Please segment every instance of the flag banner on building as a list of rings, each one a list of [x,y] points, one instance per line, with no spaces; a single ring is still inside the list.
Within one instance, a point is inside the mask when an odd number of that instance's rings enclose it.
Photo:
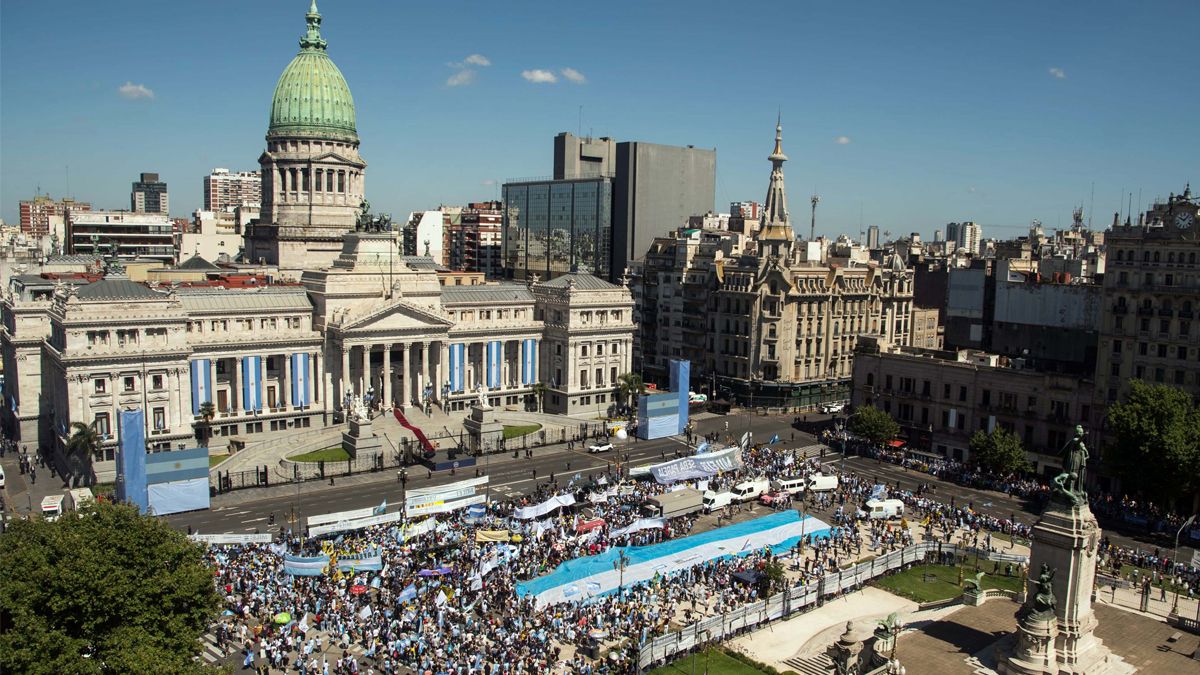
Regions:
[[[272,543],[273,535],[269,533],[255,534],[228,533],[220,534],[208,534],[208,535],[196,533],[188,536],[190,540],[215,545]]]
[[[487,376],[486,380],[488,388],[497,388],[501,386],[501,359],[503,350],[501,341],[489,341],[487,344]]]
[[[213,401],[210,363],[209,359],[191,360],[192,403],[193,415],[198,416],[200,412],[200,407],[202,403]]]
[[[542,503],[531,506],[521,508],[514,510],[514,517],[524,520],[538,518],[562,507],[572,505],[576,503],[574,495],[569,494],[553,497]]]
[[[309,528],[309,537],[315,537],[331,533],[351,531],[402,520],[404,516],[402,512],[397,511],[393,513],[335,522]]]
[[[522,380],[522,385],[530,385],[534,383],[536,378],[536,370],[537,348],[535,339],[530,338],[522,340],[522,352],[521,356]]]
[[[624,535],[643,530],[652,529],[660,529],[664,527],[666,523],[666,519],[662,518],[640,518],[627,526],[609,532],[609,536],[613,538]]]
[[[466,346],[465,343],[454,343],[449,346],[449,373],[450,385],[452,393],[459,393],[464,391],[464,379],[465,357]]]
[[[376,548],[363,554],[349,555],[340,555],[337,562],[338,569],[345,572],[372,571],[378,571],[382,570],[383,564],[380,549]]]
[[[736,470],[742,467],[741,453],[738,448],[729,448],[721,451],[677,459],[650,467],[650,471],[657,482],[661,484],[714,476],[720,472]]]
[[[475,504],[481,504],[486,502],[486,495],[474,495],[467,498],[450,501],[438,500],[407,507],[408,516],[430,515],[441,513],[446,513],[465,508]]]
[[[262,411],[262,405],[261,356],[247,356],[242,358],[243,398],[243,409],[249,411]]]
[[[284,556],[284,572],[289,575],[296,576],[320,576],[329,563],[330,557],[326,555],[311,557],[294,556],[289,554]]]
[[[290,355],[292,379],[291,384],[292,401],[294,405],[305,406],[311,405],[310,388],[310,355],[305,353],[298,353]]]
[[[561,564],[551,573],[517,585],[516,592],[519,597],[533,596],[538,609],[578,598],[580,588],[587,588],[594,594],[614,593],[622,582],[627,587],[661,576],[668,576],[713,560],[743,555],[768,547],[779,550],[791,548],[805,535],[828,536],[830,525],[810,516],[802,519],[798,511],[790,510],[694,535],[647,546],[614,547],[601,554],[573,559]],[[614,565],[623,552],[625,566]]]

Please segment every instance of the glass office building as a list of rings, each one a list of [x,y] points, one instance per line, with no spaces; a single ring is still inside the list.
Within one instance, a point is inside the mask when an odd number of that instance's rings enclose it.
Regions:
[[[508,183],[503,186],[504,213],[503,218],[503,254],[505,270],[511,278],[526,279],[537,273],[543,281],[571,271],[586,272],[605,279],[611,278],[612,232],[612,184],[608,177],[570,180],[556,180]]]

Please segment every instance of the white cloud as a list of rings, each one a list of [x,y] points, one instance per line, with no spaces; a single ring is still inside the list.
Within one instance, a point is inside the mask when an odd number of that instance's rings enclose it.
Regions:
[[[543,83],[552,84],[558,81],[557,76],[551,71],[540,69],[535,69],[531,70],[526,70],[522,71],[521,76],[526,80],[532,83]]]
[[[118,92],[122,97],[133,100],[140,99],[153,99],[155,96],[154,92],[143,84],[135,84],[128,80],[126,83],[118,88]]]
[[[967,190],[969,194],[970,193],[975,193],[978,189],[974,186],[969,186]]]
[[[464,86],[472,84],[476,78],[476,72],[471,69],[464,69],[455,73],[448,78],[446,82],[446,86],[451,87]]]
[[[483,67],[487,67],[491,65],[490,61],[487,57],[480,54],[470,54],[464,61],[465,64]]]
[[[1047,70],[1049,74],[1056,79],[1066,79],[1067,75],[1063,69],[1058,67],[1052,67]]]
[[[834,140],[835,143],[841,145],[847,145],[852,142],[850,137],[843,135],[837,136]]]
[[[586,77],[579,71],[573,68],[567,67],[560,70],[563,77],[575,84],[582,84],[586,83]]]

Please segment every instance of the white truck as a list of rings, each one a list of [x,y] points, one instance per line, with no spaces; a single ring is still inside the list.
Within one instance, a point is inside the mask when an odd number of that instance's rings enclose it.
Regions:
[[[824,492],[836,490],[838,486],[838,477],[835,475],[828,475],[814,474],[808,478],[806,490],[813,492]]]
[[[684,489],[665,493],[647,499],[643,506],[643,510],[652,517],[671,518],[690,514],[702,509],[704,504],[702,493],[689,487]]]
[[[703,508],[706,513],[711,513],[731,504],[733,500],[733,494],[727,491],[718,493],[713,491],[705,491],[703,498]]]
[[[52,522],[57,520],[63,514],[63,509],[64,495],[48,495],[42,499],[41,506],[41,511],[44,519]]]
[[[873,520],[881,519],[884,520],[903,517],[904,513],[904,503],[898,499],[885,499],[883,500],[868,500],[865,505],[865,518]]]
[[[770,481],[764,477],[740,483],[734,486],[731,491],[734,501],[743,502],[752,501],[759,498],[763,494],[770,490]]]
[[[94,496],[90,489],[86,487],[69,489],[66,494],[69,499],[67,506],[68,510],[78,511],[89,503],[94,502]]]

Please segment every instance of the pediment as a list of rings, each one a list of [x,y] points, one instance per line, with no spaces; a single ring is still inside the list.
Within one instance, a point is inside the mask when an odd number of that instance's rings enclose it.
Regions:
[[[362,164],[360,161],[350,159],[332,151],[328,151],[312,158],[312,161],[317,162],[331,162],[358,166]]]
[[[455,325],[448,319],[427,309],[401,300],[386,301],[383,305],[359,315],[348,313],[347,318],[342,325],[342,333],[357,332],[397,332],[402,333],[426,331],[443,332]]]

